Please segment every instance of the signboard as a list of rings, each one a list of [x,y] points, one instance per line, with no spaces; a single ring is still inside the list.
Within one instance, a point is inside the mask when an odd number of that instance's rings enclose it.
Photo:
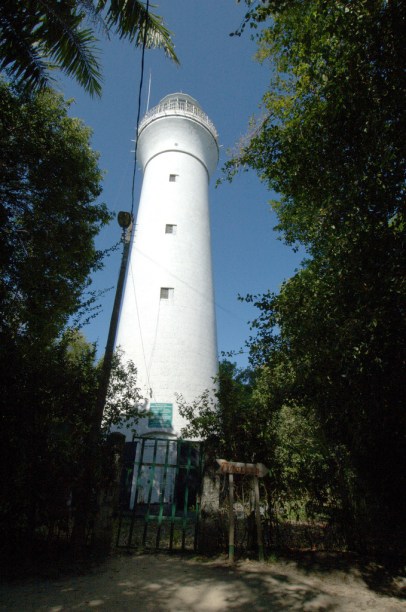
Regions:
[[[215,459],[220,467],[218,472],[221,474],[228,474],[229,484],[229,558],[230,562],[234,562],[234,538],[235,528],[234,505],[234,474],[253,476],[255,497],[255,516],[257,532],[257,538],[259,557],[259,561],[264,561],[264,550],[261,519],[260,512],[260,501],[258,477],[264,477],[269,471],[263,463],[253,464],[229,461],[222,459]]]
[[[216,460],[220,467],[219,473],[224,474],[234,474],[249,475],[259,477],[264,477],[269,471],[264,464],[260,463],[254,464],[227,461],[223,459],[218,459]]]
[[[159,428],[159,429],[172,427],[173,405],[172,403],[151,403],[148,424],[148,428]]]

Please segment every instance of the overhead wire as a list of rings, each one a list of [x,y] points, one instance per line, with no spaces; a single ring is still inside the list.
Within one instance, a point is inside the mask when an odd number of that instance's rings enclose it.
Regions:
[[[137,164],[138,136],[141,110],[141,102],[144,78],[145,62],[145,53],[147,38],[149,7],[149,0],[146,0],[146,12],[143,36],[141,58],[141,67],[138,94],[138,103],[136,124],[135,133],[134,159],[131,192],[131,209],[130,211],[132,221],[133,217],[135,202],[135,184]],[[132,267],[130,262],[130,276],[131,276],[139,328],[142,351],[147,375],[147,381],[150,392],[151,389],[143,339],[135,288]],[[135,225],[133,222],[133,233],[135,229]]]
[[[228,314],[241,321],[244,320],[234,312],[226,308],[210,296],[208,296],[203,292],[193,286],[188,282],[172,272],[171,270],[159,262],[143,251],[137,246],[137,251],[144,257],[152,263],[159,267],[166,272],[173,278],[177,280],[190,289],[206,301],[213,305],[227,314]]]
[[[151,393],[151,387],[149,375],[149,371],[147,363],[145,349],[143,340],[142,329],[139,312],[138,303],[137,299],[133,272],[131,262],[130,265],[129,270],[132,283],[135,304],[136,308],[137,318],[139,329],[141,345],[144,362],[145,369],[147,378],[148,390]]]
[[[143,36],[141,60],[141,69],[139,86],[138,99],[138,104],[136,126],[135,139],[134,160],[133,175],[132,179],[131,202],[131,216],[133,216],[134,207],[135,201],[135,184],[137,161],[138,137],[139,126],[140,120],[141,106],[141,102],[143,85],[144,78],[145,58],[145,51],[146,47],[147,37],[148,24],[147,24],[149,13],[149,0],[146,0],[146,15]]]
[[[159,323],[161,308],[161,301],[159,297],[158,304],[158,310],[155,325],[154,335],[149,359],[147,371],[146,372],[151,395],[152,395],[153,391],[150,381],[150,375],[152,367],[153,359],[157,342],[158,334]]]

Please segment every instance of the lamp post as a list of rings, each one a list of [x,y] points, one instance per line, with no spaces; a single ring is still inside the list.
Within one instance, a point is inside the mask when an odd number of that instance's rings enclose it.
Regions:
[[[131,213],[120,211],[118,214],[118,222],[122,230],[123,249],[121,263],[113,308],[110,323],[107,341],[102,365],[96,405],[94,425],[99,431],[101,426],[103,417],[103,413],[107,395],[108,387],[111,371],[115,340],[117,332],[118,322],[127,267],[131,238],[132,226],[133,218]]]
[[[89,519],[94,511],[92,507],[92,500],[97,491],[97,480],[96,473],[102,456],[97,451],[100,438],[100,433],[111,371],[115,340],[129,253],[132,227],[132,215],[127,212],[119,212],[118,217],[118,222],[122,230],[123,249],[121,263],[113,308],[111,317],[107,342],[101,369],[95,407],[88,433],[84,455],[82,476],[78,484],[74,525],[72,538],[74,547],[75,555],[81,554],[86,544],[86,531]],[[94,517],[94,537],[97,541],[96,535],[98,519],[98,512]]]

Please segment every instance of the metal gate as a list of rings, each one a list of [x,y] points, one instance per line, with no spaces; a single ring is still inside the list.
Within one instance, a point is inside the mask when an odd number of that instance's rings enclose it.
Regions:
[[[120,495],[120,508],[116,543],[118,547],[133,548],[147,548],[177,550],[196,550],[199,521],[202,465],[202,451],[200,443],[177,439],[159,438],[142,438],[135,438],[133,442],[126,443]]]

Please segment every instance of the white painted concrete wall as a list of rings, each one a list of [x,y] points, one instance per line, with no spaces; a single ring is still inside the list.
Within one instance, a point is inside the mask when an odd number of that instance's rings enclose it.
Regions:
[[[212,275],[208,191],[209,174],[215,169],[218,157],[217,143],[212,130],[198,117],[176,110],[157,114],[141,125],[138,146],[138,159],[144,170],[142,190],[133,240],[116,345],[124,349],[125,357],[133,360],[138,370],[138,385],[149,403],[173,404],[173,422],[171,428],[151,427],[147,418],[139,424],[138,432],[145,435],[166,433],[178,436],[184,423],[177,410],[176,393],[182,394],[187,401],[193,401],[206,389],[213,389],[218,367],[215,314]],[[160,288],[173,288],[169,299],[161,299]],[[166,224],[176,225],[176,233],[165,233]],[[177,175],[174,183],[169,180],[170,175]]]

